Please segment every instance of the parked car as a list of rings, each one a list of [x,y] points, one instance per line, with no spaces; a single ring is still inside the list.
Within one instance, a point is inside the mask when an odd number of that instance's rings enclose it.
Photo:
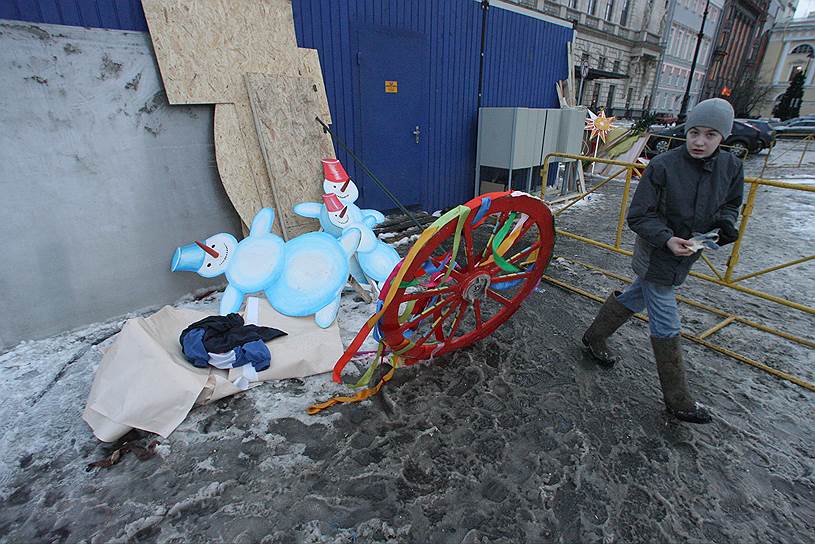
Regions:
[[[753,127],[759,130],[759,139],[762,145],[761,149],[766,149],[775,144],[777,136],[777,134],[773,127],[770,125],[768,121],[760,119],[738,119],[736,120]]]
[[[791,138],[798,137],[805,137],[812,134],[815,134],[815,117],[811,118],[806,118],[802,117],[789,120],[775,127],[776,132],[778,137],[787,137]]]
[[[656,123],[660,124],[665,125],[676,123],[678,118],[675,114],[667,113],[657,113],[656,116]]]
[[[729,146],[728,150],[743,159],[750,153],[756,153],[762,149],[759,130],[740,121],[734,121],[731,135],[725,140],[724,145]],[[685,136],[684,123],[676,126],[660,130],[652,134],[646,147],[646,154],[649,158],[684,144]]]

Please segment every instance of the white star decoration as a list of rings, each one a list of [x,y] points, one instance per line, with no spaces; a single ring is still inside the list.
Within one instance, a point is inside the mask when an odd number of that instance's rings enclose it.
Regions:
[[[585,130],[590,130],[591,132],[590,138],[593,139],[600,138],[605,144],[608,133],[614,128],[613,120],[614,121],[616,117],[606,117],[605,112],[601,111],[598,116],[594,114],[589,110],[589,117],[586,121],[586,125]]]

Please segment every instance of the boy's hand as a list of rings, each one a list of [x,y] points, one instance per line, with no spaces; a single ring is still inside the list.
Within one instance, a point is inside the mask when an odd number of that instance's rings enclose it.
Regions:
[[[693,244],[689,241],[678,237],[671,237],[666,243],[666,245],[671,252],[677,256],[689,256],[695,254],[689,247]]]
[[[732,223],[725,221],[718,221],[712,227],[720,229],[719,236],[718,245],[723,246],[735,242],[739,236],[739,232]]]

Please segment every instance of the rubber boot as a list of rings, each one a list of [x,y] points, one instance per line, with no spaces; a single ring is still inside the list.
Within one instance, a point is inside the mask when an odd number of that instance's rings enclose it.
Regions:
[[[609,352],[606,341],[615,331],[631,317],[634,313],[622,304],[615,298],[622,293],[616,290],[608,297],[590,326],[583,335],[582,342],[601,367],[611,368],[618,359]]]
[[[708,410],[700,404],[694,401],[689,392],[683,361],[680,336],[668,338],[662,338],[650,337],[655,357],[665,404],[668,412],[683,421],[693,423],[709,423],[712,419]]]

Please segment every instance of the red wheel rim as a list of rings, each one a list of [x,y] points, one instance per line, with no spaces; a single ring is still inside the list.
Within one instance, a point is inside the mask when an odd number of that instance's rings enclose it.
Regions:
[[[492,333],[513,314],[537,285],[551,257],[554,243],[554,221],[548,207],[538,199],[525,194],[513,195],[505,192],[479,196],[464,205],[471,210],[461,230],[460,243],[454,266],[445,282],[437,285],[427,284],[426,264],[441,268],[435,278],[437,282],[446,270],[445,257],[452,257],[450,248],[459,221],[455,219],[442,226],[421,248],[404,275],[404,280],[380,320],[380,330],[387,345],[409,362],[426,359],[468,346]],[[509,233],[508,239],[516,235],[515,241],[506,240],[507,247],[497,253],[505,259],[504,267],[497,263],[492,250],[493,242],[500,241],[502,229]],[[481,218],[478,213],[485,199],[489,199],[489,208]],[[425,287],[411,287],[404,284],[425,280]]]

